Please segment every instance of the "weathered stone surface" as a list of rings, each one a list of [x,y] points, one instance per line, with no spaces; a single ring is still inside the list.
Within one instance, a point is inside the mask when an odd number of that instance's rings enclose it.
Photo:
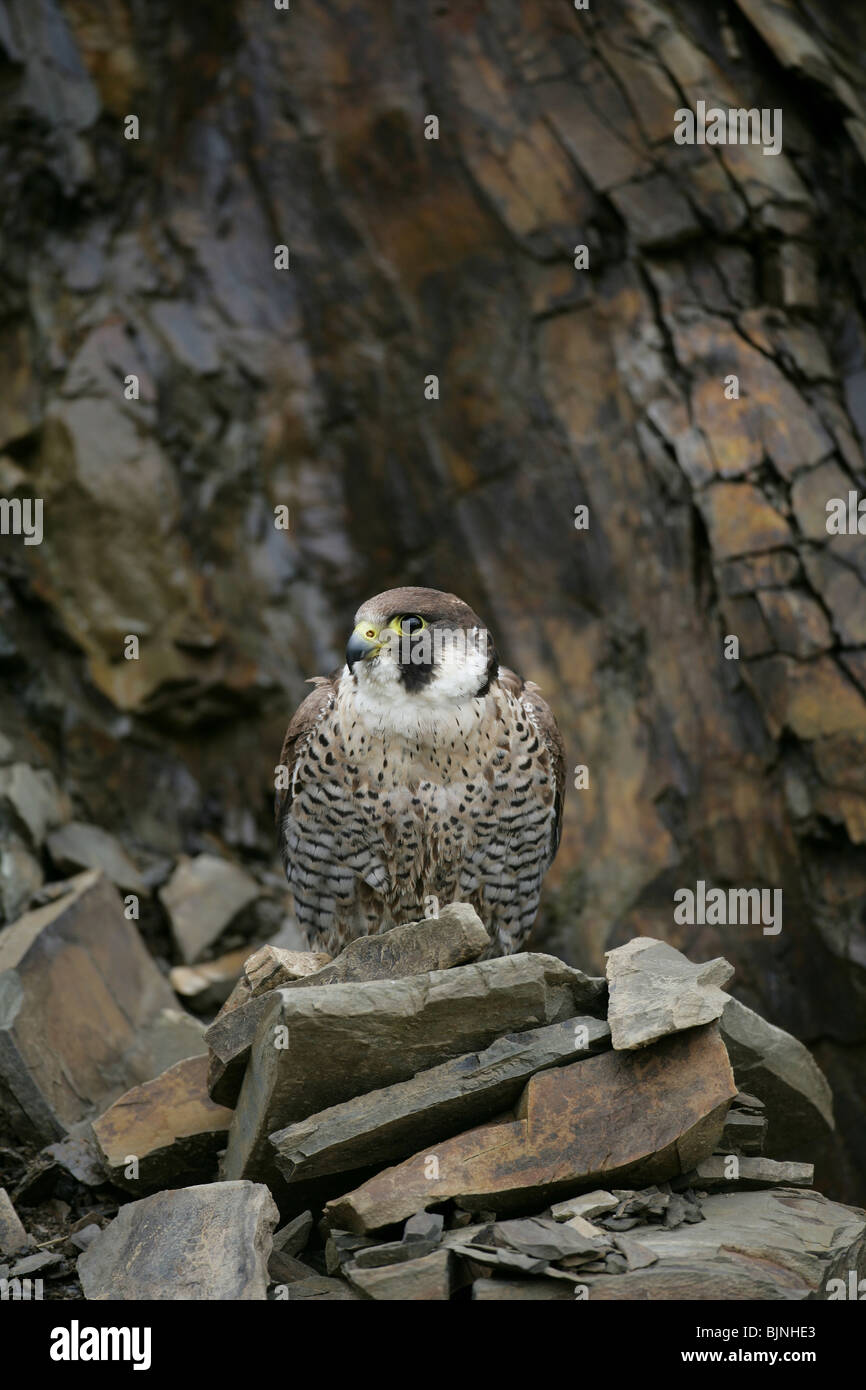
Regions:
[[[44,877],[41,864],[21,837],[10,829],[3,833],[3,843],[0,849],[0,921],[11,923],[26,910],[43,883]]]
[[[243,974],[250,991],[250,996],[254,997],[269,990],[322,972],[328,965],[330,958],[327,953],[287,951],[269,944],[248,957],[244,965]]]
[[[81,870],[92,869],[100,871],[120,889],[130,893],[143,894],[146,890],[146,885],[139,871],[116,837],[98,826],[78,821],[69,821],[47,837],[47,848],[55,865],[63,872],[75,873]]]
[[[337,1229],[331,1229],[326,1242],[325,1252],[326,1268],[329,1275],[336,1272],[349,1260],[353,1259],[357,1251],[362,1249],[371,1248],[380,1243],[377,1239]]]
[[[59,824],[69,812],[68,800],[58,787],[54,777],[48,769],[35,769],[22,761],[0,768],[0,808],[10,809],[26,831],[31,843],[36,847],[42,844],[51,828]]]
[[[764,1148],[767,1157],[808,1161],[816,1144],[824,1140],[834,1127],[832,1096],[828,1082],[805,1046],[789,1034],[771,1024],[737,1000],[730,999],[720,1021],[720,1028],[738,1084],[766,1103],[768,1125]]]
[[[216,1020],[210,1046],[213,1052],[209,1080],[212,1095],[223,1104],[236,1103],[251,1044],[265,1007],[250,1006],[248,1002],[279,986],[296,988],[354,981],[402,978],[466,963],[478,957],[489,943],[489,938],[474,910],[468,904],[452,904],[443,909],[438,918],[396,927],[385,933],[359,938],[350,944],[335,961],[320,953],[296,953],[267,947],[246,963],[244,974]],[[224,1024],[225,1017],[234,1010],[243,1010],[236,1019]]]
[[[649,1267],[657,1262],[658,1256],[642,1242],[628,1236],[614,1235],[614,1243],[619,1251],[625,1255],[628,1269],[631,1270]]]
[[[472,1288],[472,1299],[482,1301],[538,1300],[565,1300],[574,1301],[573,1287],[561,1281],[542,1277],[531,1279],[510,1279],[480,1278],[473,1281]]]
[[[41,1251],[15,1261],[9,1272],[11,1278],[23,1278],[42,1273],[62,1263],[63,1259],[61,1253],[49,1251]]]
[[[600,1189],[595,1191],[571,1197],[562,1202],[554,1204],[551,1208],[551,1216],[558,1221],[567,1221],[577,1218],[589,1218],[614,1209],[618,1204],[618,1199],[610,1193]]]
[[[569,1218],[566,1223],[569,1227],[588,1240],[598,1240],[604,1237],[604,1229],[591,1221],[580,1215],[574,1215]]]
[[[107,1175],[103,1164],[101,1152],[93,1134],[91,1122],[86,1120],[71,1126],[66,1137],[43,1149],[43,1155],[86,1186],[98,1187],[107,1181]]]
[[[342,1280],[319,1275],[288,1284],[285,1294],[286,1299],[290,1301],[358,1301],[361,1297]]]
[[[811,1187],[814,1179],[814,1167],[811,1163],[781,1162],[763,1157],[738,1156],[737,1161],[737,1176],[729,1176],[730,1168],[729,1156],[722,1154],[713,1154],[696,1164],[695,1186],[706,1190],[721,1189],[734,1191],[777,1186]]]
[[[175,1007],[163,1009],[140,1030],[127,1055],[129,1081],[139,1083],[153,1079],[180,1060],[204,1054],[205,1045],[205,1027],[202,1021],[181,1009]]]
[[[262,1019],[272,1008],[271,994],[267,993],[236,1004],[231,995],[207,1031],[206,1039],[209,1055],[208,1088],[212,1098],[220,1104],[234,1107],[241,1090],[252,1044]]]
[[[153,1080],[129,1090],[92,1123],[93,1132],[112,1182],[139,1194],[162,1187],[174,1187],[214,1177],[217,1152],[224,1147],[232,1112],[212,1102],[206,1090],[207,1057],[203,1055],[181,1060]],[[137,1175],[127,1176],[130,1156],[137,1160]]]
[[[78,1269],[85,1297],[92,1300],[261,1300],[266,1297],[268,1260],[278,1211],[266,1187],[242,1181],[205,1184],[156,1194],[128,1204],[78,1259]]]
[[[33,1243],[18,1215],[5,1188],[0,1187],[0,1255],[9,1256],[29,1247]]]
[[[82,1251],[86,1249],[101,1233],[102,1227],[96,1223],[91,1223],[75,1231],[70,1234],[70,1241],[75,1248]]]
[[[388,1266],[420,1258],[436,1249],[439,1243],[438,1238],[419,1239],[409,1241],[395,1241],[358,1249],[353,1256],[353,1263],[355,1267],[364,1269]]]
[[[452,903],[441,908],[438,917],[393,927],[386,932],[360,937],[348,945],[336,959],[315,974],[297,980],[294,989],[343,982],[401,978],[451,968],[476,960],[490,943],[490,938],[475,910],[467,903]]]
[[[841,1206],[813,1192],[784,1188],[709,1196],[703,1203],[704,1221],[671,1231],[647,1227],[640,1230],[640,1244],[657,1255],[657,1263],[650,1268],[614,1276],[581,1274],[588,1286],[590,1302],[605,1300],[797,1300],[829,1297],[826,1284],[834,1278],[847,1279],[849,1269],[866,1274],[866,1215],[859,1210]]]
[[[653,1047],[633,1052],[611,1052],[538,1074],[529,1081],[512,1120],[482,1126],[434,1146],[440,1177],[430,1177],[427,1150],[369,1180],[355,1191],[328,1203],[325,1214],[332,1223],[361,1233],[400,1220],[427,1205],[452,1197],[466,1209],[528,1210],[604,1179],[658,1182],[685,1171],[713,1151],[735,1088],[725,1049],[714,1024],[659,1040]]]
[[[250,1049],[259,1021],[268,1007],[263,997],[276,988],[290,984],[322,969],[332,959],[323,951],[291,951],[271,943],[246,956],[240,978],[211,1025],[212,1032],[207,1035],[210,1051],[209,1089],[214,1099],[222,1105],[234,1105],[239,1093]]]
[[[160,891],[159,896],[167,912],[177,947],[185,963],[192,964],[217,940],[234,919],[260,895],[260,888],[247,873],[232,863],[209,854],[199,854],[194,859],[183,855],[167,884]]]
[[[735,1150],[750,1154],[759,1154],[763,1151],[767,1130],[767,1119],[764,1114],[750,1113],[732,1109],[727,1116],[725,1127],[720,1143],[720,1148],[727,1153]]]
[[[229,997],[242,974],[243,966],[249,954],[245,947],[222,955],[213,961],[201,962],[194,966],[176,966],[171,969],[169,976],[172,987],[190,1009],[200,1013],[205,1013],[221,1007]]]
[[[273,1241],[273,1248],[275,1252],[281,1252],[292,1257],[299,1255],[305,1247],[313,1226],[313,1218],[311,1210],[300,1214],[274,1234]]]
[[[289,1284],[299,1282],[316,1276],[316,1270],[293,1256],[287,1251],[274,1249],[271,1254],[268,1263],[268,1274],[271,1281],[281,1284]]]
[[[454,1242],[448,1246],[453,1255],[458,1256],[467,1261],[470,1275],[474,1279],[487,1268],[515,1271],[524,1274],[543,1273],[551,1268],[544,1257],[532,1256],[504,1248],[494,1248],[480,1244]]]
[[[734,968],[722,958],[696,965],[667,943],[648,937],[638,937],[623,946],[606,953],[610,996],[608,1016],[614,1050],[640,1048],[670,1033],[712,1022],[719,1018],[730,998],[721,988],[733,978]]]
[[[177,1042],[177,1028],[166,1037],[159,1022],[161,1011],[174,1003],[173,993],[146,951],[133,921],[126,920],[116,888],[92,870],[73,879],[68,893],[19,919],[0,935],[0,1106],[12,1126],[23,1136],[46,1144],[62,1137],[70,1126],[109,1102],[135,1082],[148,1078],[185,1054],[179,1051],[148,1072],[157,1052]]]
[[[327,985],[315,990],[280,989],[267,996],[267,1012],[262,1016],[232,1126],[223,1170],[226,1177],[274,1174],[274,1153],[267,1136],[291,1122],[370,1090],[404,1080],[428,1067],[486,1045],[505,1032],[559,1021],[597,1005],[604,986],[552,957],[526,953],[400,979]],[[214,1027],[208,1032],[208,1044],[213,1047]],[[275,1039],[289,1045],[274,1046]]]
[[[608,1024],[587,1016],[500,1038],[484,1050],[459,1057],[392,1086],[363,1094],[271,1134],[277,1168],[287,1182],[315,1177],[406,1157],[420,1146],[447,1137],[507,1109],[517,1101],[529,1076],[548,1067],[565,1064],[607,1047],[609,1036]]]
[[[747,483],[717,483],[700,494],[699,505],[710,534],[714,554],[722,560],[785,546],[792,538],[784,519],[763,496],[758,489]]]
[[[599,1238],[588,1238],[582,1235],[571,1225],[556,1222],[553,1218],[533,1217],[524,1219],[500,1221],[491,1226],[492,1243],[498,1246],[505,1245],[523,1254],[550,1262],[573,1256],[590,1257],[609,1241],[599,1232]],[[474,1243],[485,1244],[484,1233],[480,1233]]]
[[[439,1240],[443,1236],[444,1218],[440,1213],[422,1211],[409,1218],[405,1224],[403,1234],[403,1242],[410,1242],[420,1240]]]
[[[363,1268],[354,1260],[344,1265],[344,1273],[350,1284],[372,1300],[441,1301],[450,1298],[450,1271],[451,1253],[446,1249],[439,1249],[420,1257],[390,1265],[373,1268]]]

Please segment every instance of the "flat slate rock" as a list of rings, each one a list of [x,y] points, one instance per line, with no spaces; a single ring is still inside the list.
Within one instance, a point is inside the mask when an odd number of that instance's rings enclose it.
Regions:
[[[400,1263],[373,1268],[363,1268],[351,1260],[343,1268],[344,1275],[353,1287],[370,1299],[395,1301],[441,1301],[450,1299],[451,1287],[451,1253],[443,1247],[420,1257]]]
[[[316,973],[297,980],[294,988],[313,987],[335,983],[399,978],[451,968],[477,960],[490,943],[490,938],[480,918],[470,904],[453,903],[442,908],[437,917],[397,926],[388,930],[355,939],[330,963]]]
[[[127,1091],[92,1124],[93,1133],[111,1182],[137,1194],[163,1187],[174,1187],[215,1176],[217,1153],[224,1147],[233,1112],[215,1104],[206,1092],[207,1058],[205,1054],[180,1061],[153,1080]],[[129,1173],[131,1157],[137,1159],[134,1174]]]
[[[241,969],[235,984],[220,1011],[220,1017],[240,1008],[251,1000],[279,987],[287,986],[307,976],[318,974],[332,959],[327,953],[292,950],[269,943],[244,956]]]
[[[574,1196],[552,1206],[551,1213],[554,1220],[563,1222],[578,1218],[590,1218],[613,1210],[619,1205],[619,1199],[608,1192],[600,1189],[595,1191]]]
[[[452,1138],[376,1175],[354,1191],[326,1204],[326,1220],[342,1228],[364,1233],[403,1219],[430,1205],[452,1197],[466,1210],[527,1211],[561,1199],[578,1188],[628,1181],[636,1185],[663,1181],[691,1169],[713,1150],[722,1131],[728,1106],[736,1091],[727,1055],[715,1024],[669,1036],[638,1052],[610,1052],[536,1074],[527,1084],[513,1120],[493,1122]],[[430,1176],[430,1157],[437,1159],[439,1176]]]
[[[261,1021],[272,1007],[271,993],[244,998],[243,993],[234,991],[208,1029],[205,1036],[209,1056],[208,1089],[213,1100],[222,1105],[232,1107],[236,1104],[243,1082],[252,1044]]]
[[[185,964],[194,964],[242,911],[261,895],[261,890],[255,880],[237,865],[213,855],[200,854],[194,857],[181,856],[171,878],[159,891],[159,897],[167,912],[173,937]]]
[[[289,1301],[355,1301],[360,1299],[361,1295],[352,1290],[343,1280],[319,1275],[289,1283],[284,1290],[284,1297]]]
[[[515,1279],[479,1278],[472,1283],[471,1299],[480,1301],[565,1300],[574,1301],[574,1288],[569,1284],[542,1276],[530,1279]]]
[[[286,1251],[274,1249],[271,1254],[268,1263],[268,1275],[272,1282],[282,1284],[289,1284],[315,1277],[317,1271],[310,1266],[296,1258]]]
[[[402,1263],[419,1258],[431,1252],[439,1246],[439,1240],[430,1238],[407,1241],[395,1241],[358,1249],[353,1256],[354,1264],[359,1268],[375,1268]]]
[[[667,1035],[718,1020],[730,998],[721,988],[734,976],[734,968],[722,958],[699,964],[692,963],[680,951],[663,941],[648,937],[639,937],[606,953],[606,970],[610,996],[608,1013],[613,1049],[625,1050],[641,1048]]]
[[[268,944],[249,955],[244,964],[243,975],[251,997],[264,993],[271,989],[306,979],[321,973],[332,959],[327,953],[292,951]]]
[[[828,1282],[853,1270],[860,1278],[866,1276],[866,1213],[833,1202],[816,1193],[792,1188],[708,1195],[703,1204],[704,1221],[669,1231],[661,1227],[642,1227],[639,1243],[658,1257],[654,1266],[614,1276],[581,1274],[589,1288],[589,1300],[781,1300],[828,1299],[834,1291]]]
[[[814,1167],[811,1163],[783,1162],[762,1157],[736,1156],[736,1176],[728,1176],[732,1171],[729,1155],[715,1154],[704,1159],[696,1166],[695,1187],[708,1190],[716,1189],[735,1190],[767,1188],[777,1185],[792,1187],[811,1187],[814,1180]]]
[[[434,1240],[438,1241],[442,1238],[444,1226],[444,1216],[439,1213],[422,1211],[409,1218],[405,1224],[402,1238],[404,1242],[410,1242],[422,1240]]]
[[[514,1106],[530,1076],[549,1067],[563,1065],[607,1048],[610,1030],[605,1022],[584,1015],[542,1028],[502,1037],[480,1052],[466,1054],[383,1089],[371,1091],[282,1129],[269,1136],[278,1169],[287,1182],[342,1172],[406,1157],[423,1145],[445,1138]]]
[[[0,1187],[0,1255],[9,1256],[29,1247],[33,1243],[19,1217],[5,1188]]]
[[[475,911],[467,904],[452,904],[443,909],[438,918],[400,926],[352,941],[334,961],[327,964],[320,958],[322,967],[314,972],[286,973],[283,981],[274,973],[265,988],[318,988],[328,984],[404,978],[450,968],[474,961],[489,944],[489,937]],[[212,1053],[209,1086],[212,1097],[223,1104],[234,1105],[240,1091],[249,1051],[266,1006],[251,1002],[265,992],[260,981],[241,981],[212,1026],[207,1040]],[[226,1017],[237,1010],[235,1018]]]
[[[71,1127],[67,1136],[42,1150],[42,1156],[85,1186],[99,1187],[108,1180],[100,1149],[93,1134],[91,1122],[84,1120]]]
[[[737,1000],[731,999],[725,1009],[719,1024],[739,1087],[765,1103],[768,1124],[764,1147],[765,1155],[774,1159],[809,1161],[817,1156],[816,1148],[824,1143],[834,1132],[832,1093],[829,1084],[808,1049],[790,1034],[770,1023]]]
[[[531,1217],[497,1222],[491,1227],[493,1242],[498,1246],[506,1245],[520,1253],[552,1263],[565,1257],[595,1253],[608,1242],[602,1238],[587,1238],[568,1225],[556,1222],[551,1218]],[[483,1243],[483,1234],[475,1239]]]
[[[27,914],[0,932],[0,1114],[20,1138],[44,1145],[64,1137],[70,1127],[101,1109],[131,1085],[164,1069],[153,1064],[160,1015],[176,1004],[173,992],[150,956],[133,921],[126,919],[117,889],[101,874],[90,870],[73,878],[63,895]],[[163,1067],[186,1053],[175,1051]]]
[[[275,1252],[283,1252],[289,1256],[297,1256],[302,1252],[306,1245],[313,1227],[313,1216],[311,1211],[304,1211],[275,1233],[273,1240],[273,1248]]]
[[[202,1021],[176,1005],[174,1000],[174,1005],[160,1010],[158,1014],[141,1027],[125,1057],[129,1079],[126,1089],[133,1083],[142,1083],[156,1077],[178,1061],[205,1054],[205,1027]]]
[[[503,1247],[499,1248],[472,1243],[450,1243],[448,1247],[452,1254],[468,1261],[471,1273],[473,1277],[486,1267],[515,1271],[524,1274],[541,1273],[548,1270],[548,1262],[545,1257],[531,1256]]]
[[[766,1114],[732,1109],[729,1113],[719,1147],[725,1152],[738,1151],[749,1154],[761,1154],[765,1143],[768,1125]]]
[[[72,873],[87,869],[100,870],[119,890],[139,895],[147,893],[146,884],[140,872],[117,838],[97,825],[71,820],[47,836],[47,848],[55,865],[62,873]]]
[[[599,1005],[603,984],[547,955],[523,953],[401,979],[325,985],[317,989],[280,989],[265,997],[269,1008],[261,1019],[238,1102],[223,1165],[224,1177],[277,1178],[274,1151],[267,1136],[289,1124],[374,1089],[394,1084],[454,1057],[487,1046],[504,1033],[558,1022]]]
[[[84,1295],[88,1300],[264,1301],[268,1283],[267,1267],[278,1210],[266,1187],[245,1181],[213,1183],[158,1193],[123,1206],[116,1217],[78,1258],[78,1269]]]
[[[240,979],[244,964],[250,953],[247,947],[226,953],[212,961],[201,962],[194,966],[181,965],[172,968],[168,974],[172,987],[188,1007],[199,1013],[207,1013],[222,1007],[231,994]]]

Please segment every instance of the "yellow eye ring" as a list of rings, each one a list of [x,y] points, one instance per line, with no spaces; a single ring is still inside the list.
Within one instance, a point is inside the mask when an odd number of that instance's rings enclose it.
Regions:
[[[397,615],[389,622],[389,627],[401,635],[409,635],[422,630],[428,626],[427,622],[420,615],[414,614],[406,614],[404,615]]]

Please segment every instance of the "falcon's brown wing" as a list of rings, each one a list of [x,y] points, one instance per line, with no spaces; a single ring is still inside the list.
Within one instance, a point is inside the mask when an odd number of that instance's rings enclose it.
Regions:
[[[565,756],[562,738],[552,711],[541,695],[539,687],[531,681],[521,682],[519,694],[520,701],[530,714],[542,740],[547,749],[553,772],[554,794],[554,817],[551,833],[550,855],[548,867],[556,855],[561,838],[562,814],[566,777]]]
[[[288,786],[277,790],[275,794],[275,817],[278,833],[292,805],[294,772],[298,757],[317,724],[334,702],[339,671],[329,678],[315,677],[316,687],[301,703],[288,726],[280,756],[280,764],[288,768]]]

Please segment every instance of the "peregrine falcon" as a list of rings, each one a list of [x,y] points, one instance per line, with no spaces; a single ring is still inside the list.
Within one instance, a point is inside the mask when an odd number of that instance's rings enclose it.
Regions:
[[[509,954],[522,948],[535,917],[543,878],[559,847],[565,760],[558,725],[536,686],[500,665],[489,633],[475,613],[454,594],[408,586],[381,593],[360,606],[346,651],[346,664],[329,678],[318,678],[289,725],[282,751],[276,805],[277,836],[298,918],[312,949],[336,954],[357,937],[430,916],[452,900],[472,903],[491,935],[490,955]]]

